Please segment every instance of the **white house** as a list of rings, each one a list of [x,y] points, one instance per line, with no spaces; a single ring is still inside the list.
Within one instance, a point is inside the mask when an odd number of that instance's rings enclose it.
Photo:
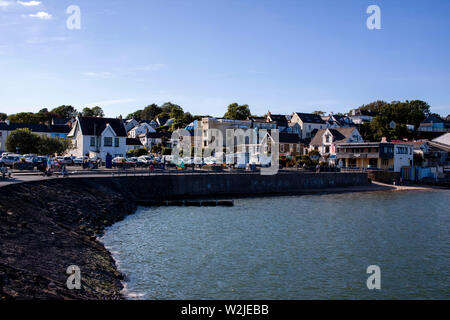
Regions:
[[[152,150],[153,146],[157,144],[162,143],[164,138],[167,142],[167,146],[171,145],[171,141],[172,135],[170,132],[149,132],[140,135],[139,138],[143,146],[149,150]]]
[[[373,112],[359,109],[356,109],[351,111],[349,116],[351,120],[352,120],[354,124],[361,124],[371,122],[376,115],[377,117],[377,114]]]
[[[110,118],[82,117],[77,117],[72,129],[68,135],[68,138],[72,140],[72,149],[67,152],[77,157],[97,155],[103,160],[105,160],[107,153],[114,157],[125,156],[127,149],[126,142],[127,136],[125,126],[122,120],[118,119]]]
[[[347,128],[351,127],[355,125],[351,119],[347,116],[343,115],[335,115],[332,113],[330,113],[329,116],[322,117],[326,124],[327,128],[333,128],[331,129],[342,128]]]
[[[313,130],[318,129],[316,130],[326,129],[326,124],[320,115],[295,112],[292,116],[290,123],[299,123],[301,130],[301,139],[307,139],[311,138],[311,134]]]
[[[124,123],[126,130],[126,132],[128,132],[132,129],[138,125],[139,125],[139,122],[133,118],[132,119],[126,120],[125,119]]]
[[[414,125],[406,124],[405,123],[406,128],[410,131],[414,131],[415,129]],[[394,121],[391,121],[389,125],[389,126],[391,129],[395,129],[397,125],[398,124]]]
[[[310,146],[310,151],[315,150],[319,151],[323,160],[327,160],[332,164],[336,164],[336,158],[337,146],[342,143],[351,143],[364,142],[364,141],[357,128],[351,128],[322,129],[318,131],[314,137],[311,141]]]
[[[153,133],[157,132],[156,131],[151,125],[145,122],[142,122],[140,123],[130,130],[128,132],[128,137],[131,138],[137,138],[142,134],[144,134],[148,132]]]

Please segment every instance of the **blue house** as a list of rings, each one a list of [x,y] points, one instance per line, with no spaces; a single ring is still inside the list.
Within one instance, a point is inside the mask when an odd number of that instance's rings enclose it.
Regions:
[[[450,132],[450,122],[439,117],[433,115],[429,115],[424,121],[422,121],[418,129],[419,131],[426,132]]]

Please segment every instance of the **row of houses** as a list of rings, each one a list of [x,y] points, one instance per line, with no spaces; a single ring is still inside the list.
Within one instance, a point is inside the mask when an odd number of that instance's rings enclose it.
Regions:
[[[214,143],[210,129],[217,129],[225,138],[227,129],[242,129],[254,132],[253,138],[235,143],[236,152],[238,147],[245,153],[258,155],[262,153],[259,132],[264,129],[269,139],[273,129],[279,130],[279,156],[291,157],[305,155],[314,150],[320,154],[320,161],[336,166],[352,168],[352,167],[369,168],[399,172],[404,168],[414,167],[414,155],[420,155],[423,159],[421,166],[433,166],[448,164],[448,153],[449,143],[444,136],[434,140],[365,142],[358,130],[357,123],[371,121],[373,115],[366,112],[352,113],[347,116],[331,114],[327,116],[296,112],[289,115],[273,114],[269,111],[266,117],[250,117],[246,120],[235,120],[207,117],[196,120],[187,126],[186,130],[191,133],[192,144],[200,144],[204,149]],[[95,155],[104,159],[108,153],[113,156],[125,156],[131,149],[144,148],[151,150],[155,144],[166,142],[168,147],[178,142],[171,140],[171,132],[159,132],[157,128],[173,124],[174,119],[159,119],[148,121],[138,121],[134,119],[83,117],[79,116],[71,119],[55,119],[49,124],[36,125],[12,124],[6,121],[0,123],[0,151],[4,151],[4,145],[9,134],[18,128],[27,128],[38,134],[71,139],[73,147],[68,153],[75,156]],[[431,123],[433,129],[446,130],[446,119],[443,123],[433,116],[429,116],[423,123],[424,127]],[[200,132],[199,141],[195,141],[194,131]],[[258,163],[258,159],[252,159],[248,155],[246,161]],[[223,147],[226,143],[226,139],[222,140]]]

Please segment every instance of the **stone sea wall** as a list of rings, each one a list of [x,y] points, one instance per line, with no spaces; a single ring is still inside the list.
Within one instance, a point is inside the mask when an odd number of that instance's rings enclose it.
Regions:
[[[137,200],[156,200],[198,197],[244,196],[311,193],[324,188],[364,185],[368,183],[367,174],[351,173],[281,174],[275,176],[268,176],[237,174],[199,175],[172,175],[168,176],[80,178],[56,179],[11,185],[0,188],[0,299],[121,299],[122,276],[117,270],[111,255],[97,239],[97,235],[101,234],[105,228],[135,212]],[[66,268],[75,264],[81,268],[82,290],[69,290],[66,286],[67,275]]]

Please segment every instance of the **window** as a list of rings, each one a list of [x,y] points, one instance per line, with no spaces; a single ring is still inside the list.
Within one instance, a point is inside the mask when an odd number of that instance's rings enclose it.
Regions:
[[[105,137],[104,140],[104,146],[107,147],[112,147],[112,137]]]
[[[120,146],[120,142],[119,138],[115,138],[115,146],[116,148]]]
[[[91,137],[90,140],[90,146],[93,147],[95,146],[95,140],[96,138],[95,137]]]
[[[284,146],[282,143],[280,146],[280,152],[284,152]]]
[[[330,148],[331,147],[327,146],[325,148],[325,153],[330,153]]]
[[[328,135],[326,135],[326,143],[329,143],[330,141],[330,136]]]

